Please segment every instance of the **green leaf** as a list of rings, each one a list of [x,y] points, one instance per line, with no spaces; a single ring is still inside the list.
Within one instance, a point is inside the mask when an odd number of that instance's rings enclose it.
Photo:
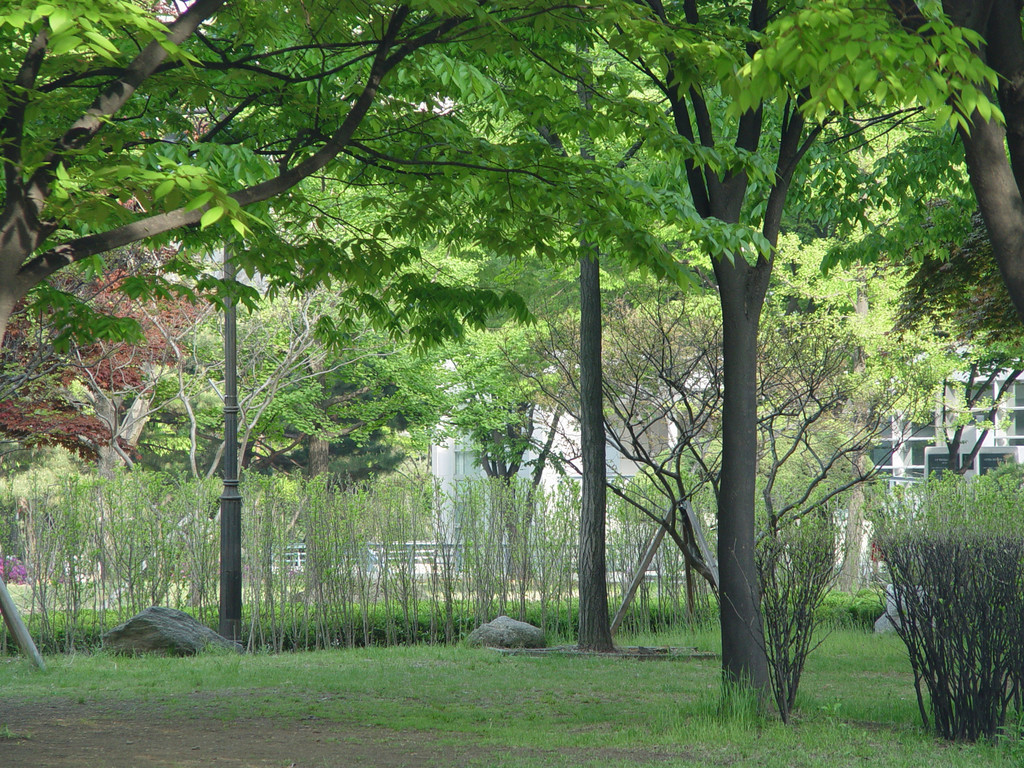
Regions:
[[[175,188],[176,185],[174,179],[167,179],[157,186],[153,193],[155,199],[160,199],[164,197]]]
[[[828,102],[835,110],[840,112],[844,110],[845,104],[842,94],[836,89],[832,88],[827,91],[826,96]]]
[[[52,33],[55,36],[63,32],[72,26],[72,18],[70,13],[65,9],[57,7],[53,7],[48,16],[48,22]]]
[[[72,34],[62,34],[60,35],[55,35],[50,50],[51,55],[58,56],[73,50],[83,43],[82,38]]]
[[[225,212],[224,206],[214,206],[205,212],[201,218],[200,223],[201,229],[204,229],[222,218]]]
[[[92,29],[90,29],[83,31],[85,36],[100,48],[111,53],[119,53],[118,48],[106,37]]]
[[[185,211],[191,211],[196,210],[202,207],[212,200],[213,196],[213,192],[208,190],[201,193],[190,201],[188,203],[184,208]]]

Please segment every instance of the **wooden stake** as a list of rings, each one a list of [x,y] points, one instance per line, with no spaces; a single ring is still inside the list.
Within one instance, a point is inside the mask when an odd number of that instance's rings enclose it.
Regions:
[[[717,593],[719,586],[719,572],[717,562],[711,553],[703,533],[703,527],[699,517],[694,510],[689,500],[685,500],[682,505],[683,510],[689,521],[695,537],[698,548],[713,578],[713,587]]]
[[[29,657],[38,668],[45,671],[45,663],[38,651],[2,578],[0,578],[0,612],[9,631],[25,655]]]
[[[674,511],[670,511],[657,530],[640,561],[636,572],[624,595],[622,604],[612,620],[611,631],[614,635],[621,623],[649,566],[661,543],[668,528],[674,521]],[[682,508],[688,519],[695,536],[697,546],[713,580],[713,587],[717,592],[719,575],[717,563],[712,556],[704,535],[702,525],[689,500],[684,500]],[[687,563],[686,575],[687,581],[687,611],[692,615],[694,599],[693,590],[693,579],[688,560]]]
[[[639,563],[636,571],[623,597],[623,602],[612,620],[611,631],[613,635],[621,623],[631,603],[640,584],[645,577],[647,569],[662,541],[672,518],[671,511],[668,517],[664,520],[653,537]]]

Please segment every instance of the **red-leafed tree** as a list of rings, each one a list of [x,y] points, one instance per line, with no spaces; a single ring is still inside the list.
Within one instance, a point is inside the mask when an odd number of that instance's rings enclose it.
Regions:
[[[46,445],[60,446],[87,458],[96,458],[98,448],[109,438],[104,426],[95,416],[84,414],[63,396],[63,383],[59,378],[48,376],[34,381],[24,387],[17,398],[0,401],[0,433],[7,441],[23,447]]]
[[[111,472],[116,465],[131,466],[142,431],[153,412],[175,398],[173,393],[159,402],[156,397],[157,384],[163,376],[176,375],[182,358],[178,338],[191,330],[207,309],[180,298],[149,301],[130,299],[120,290],[125,280],[158,267],[171,253],[141,249],[120,251],[101,275],[64,273],[55,287],[74,313],[93,318],[93,338],[82,340],[72,327],[57,327],[46,318],[17,312],[4,346],[3,398],[0,402],[0,431],[23,445],[58,445],[98,462],[101,472]],[[126,339],[121,337],[127,327],[135,331]]]
[[[0,434],[8,447],[33,447],[43,445],[58,445],[87,458],[96,458],[95,448],[104,440],[103,425],[93,416],[84,414],[63,395],[75,374],[68,366],[68,356],[54,349],[51,329],[37,316],[26,312],[21,306],[13,316],[0,355]]]

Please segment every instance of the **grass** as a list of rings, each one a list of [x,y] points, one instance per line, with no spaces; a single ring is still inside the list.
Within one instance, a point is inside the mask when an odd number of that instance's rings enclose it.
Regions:
[[[12,731],[7,725],[0,725],[0,741],[7,740],[24,739],[29,738],[28,734],[16,732]]]
[[[49,672],[39,673],[22,660],[0,663],[0,675],[6,701],[40,701],[59,697],[84,704],[121,700],[156,706],[172,720],[266,718],[282,723],[323,718],[348,725],[424,733],[454,747],[474,746],[487,754],[489,766],[677,766],[746,765],[790,767],[1022,766],[1020,741],[972,745],[943,743],[922,730],[905,651],[898,638],[846,631],[832,634],[809,661],[792,725],[760,718],[740,696],[723,707],[717,660],[649,661],[585,657],[508,657],[489,650],[429,647],[352,650],[256,656],[209,654],[190,659],[120,658],[102,654],[48,658]],[[717,649],[714,632],[629,638],[622,644],[681,645]]]

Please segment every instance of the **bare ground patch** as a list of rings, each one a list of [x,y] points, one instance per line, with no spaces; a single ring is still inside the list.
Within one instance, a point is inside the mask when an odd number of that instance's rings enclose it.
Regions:
[[[0,752],[6,765],[39,768],[198,768],[208,766],[231,768],[337,768],[362,765],[371,768],[432,768],[442,766],[492,765],[500,749],[474,744],[469,735],[374,728],[320,718],[289,720],[248,718],[218,719],[214,706],[199,697],[182,711],[179,701],[171,712],[159,705],[136,706],[130,702],[80,704],[63,698],[42,703],[5,700],[0,711]],[[563,750],[529,750],[518,755],[536,765],[592,765],[622,762],[659,763],[671,760],[689,761],[689,754],[652,749],[587,750],[578,748]]]

